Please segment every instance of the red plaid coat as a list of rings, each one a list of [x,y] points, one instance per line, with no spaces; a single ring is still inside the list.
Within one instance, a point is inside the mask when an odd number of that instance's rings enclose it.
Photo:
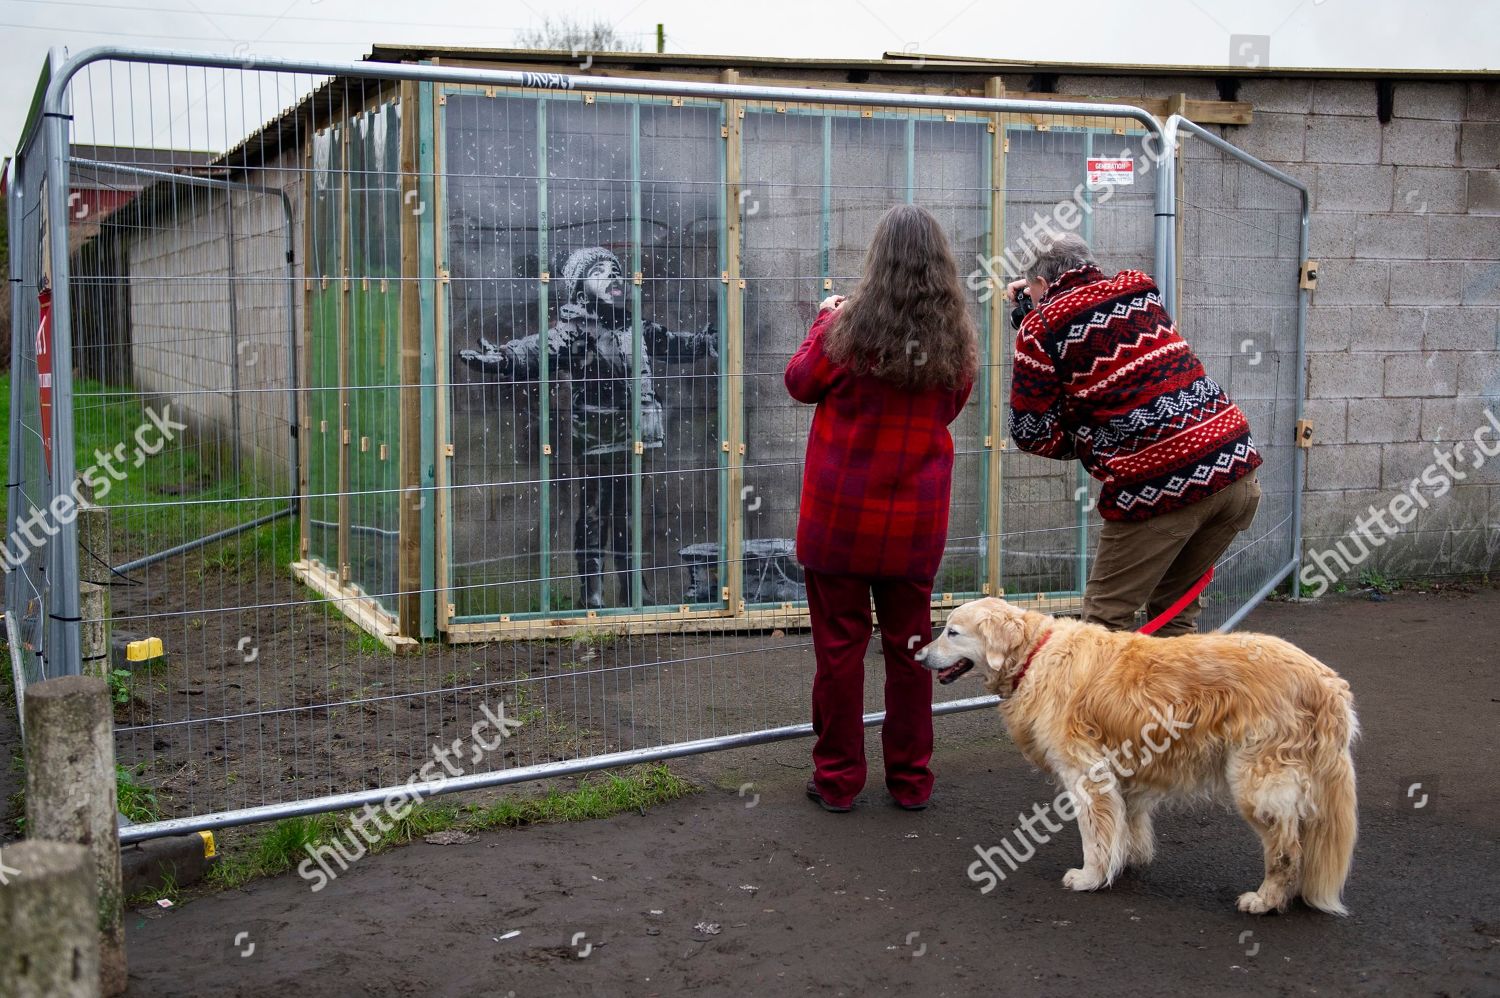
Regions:
[[[823,351],[823,337],[838,313],[827,308],[818,315],[806,339],[788,364],[784,381],[793,399],[816,406],[808,441],[797,534],[797,557],[804,567],[818,572],[874,578],[900,578],[931,583],[936,574],[947,538],[954,445],[947,427],[962,409],[973,386],[912,392],[869,375],[856,375],[829,360]]]

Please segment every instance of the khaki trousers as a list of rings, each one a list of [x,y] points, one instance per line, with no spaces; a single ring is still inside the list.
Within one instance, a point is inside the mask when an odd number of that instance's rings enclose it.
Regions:
[[[1145,604],[1149,620],[1163,612],[1190,589],[1227,549],[1237,534],[1251,525],[1262,493],[1254,472],[1228,487],[1188,507],[1138,522],[1105,521],[1083,600],[1083,619],[1117,631],[1134,628],[1136,612]],[[1164,637],[1194,632],[1202,600],[1196,598],[1156,633]]]

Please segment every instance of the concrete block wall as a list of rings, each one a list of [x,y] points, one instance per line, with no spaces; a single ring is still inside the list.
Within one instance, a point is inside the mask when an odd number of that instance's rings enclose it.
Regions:
[[[290,479],[291,443],[289,425],[292,352],[287,337],[298,312],[288,307],[286,254],[288,221],[278,194],[184,187],[170,201],[170,211],[150,226],[132,230],[126,246],[130,312],[131,366],[137,390],[170,405],[174,419],[188,423],[207,476],[231,475],[233,452],[238,449],[242,472],[253,469],[268,489],[286,490]],[[285,190],[294,205],[291,248],[301,257],[300,227],[295,206],[300,203],[300,174],[291,168],[274,166],[256,172],[247,182]],[[235,332],[231,335],[231,301]]]
[[[1255,106],[1252,125],[1217,129],[1224,137],[1308,183],[1312,195],[1311,255],[1321,266],[1309,314],[1307,415],[1315,424],[1315,443],[1306,462],[1304,543],[1309,552],[1329,547],[1413,484],[1429,504],[1393,537],[1376,527],[1379,544],[1347,574],[1356,576],[1365,568],[1396,575],[1490,572],[1500,551],[1500,459],[1485,459],[1472,437],[1487,421],[1486,411],[1500,415],[1500,199],[1500,84],[1396,82],[1390,121],[1379,122],[1374,80],[1247,80],[1239,94]],[[1450,482],[1447,488],[1421,483],[1424,473]],[[1458,473],[1443,471],[1439,458],[1447,452]]]

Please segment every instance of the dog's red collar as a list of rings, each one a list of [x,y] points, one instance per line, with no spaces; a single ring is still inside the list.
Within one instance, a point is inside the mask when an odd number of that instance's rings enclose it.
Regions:
[[[1012,690],[1012,696],[1018,688],[1032,661],[1050,638],[1052,632],[1050,628],[1033,647],[1023,662],[1022,666],[1013,679]]]

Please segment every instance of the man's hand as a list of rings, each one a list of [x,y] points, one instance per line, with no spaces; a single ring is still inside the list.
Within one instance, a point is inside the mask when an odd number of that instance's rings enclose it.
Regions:
[[[1017,293],[1027,287],[1028,282],[1024,279],[1019,279],[1008,283],[1005,297],[1008,302],[1015,305]]]
[[[830,295],[823,300],[820,304],[820,310],[831,309],[838,310],[846,300],[846,297],[841,295]]]

